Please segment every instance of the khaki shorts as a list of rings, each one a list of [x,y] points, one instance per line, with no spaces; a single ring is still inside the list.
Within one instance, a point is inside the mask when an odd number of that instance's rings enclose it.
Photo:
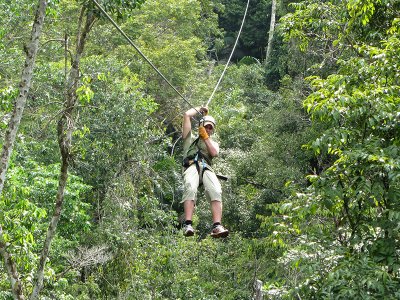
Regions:
[[[214,172],[206,169],[203,174],[203,178],[199,178],[199,172],[197,171],[196,164],[192,164],[183,172],[184,190],[182,200],[181,202],[184,202],[188,200],[197,200],[197,193],[200,183],[203,183],[205,194],[208,201],[222,201],[222,190],[221,185],[217,177]],[[202,171],[200,167],[200,175]]]

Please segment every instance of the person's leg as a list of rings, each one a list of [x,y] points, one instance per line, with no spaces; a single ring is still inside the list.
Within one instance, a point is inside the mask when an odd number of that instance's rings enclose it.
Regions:
[[[229,232],[228,230],[224,228],[221,224],[222,214],[222,189],[219,181],[214,172],[206,170],[203,175],[203,182],[207,199],[210,201],[212,216],[213,224],[213,228],[211,232],[211,237],[224,237],[228,236]]]
[[[184,191],[182,200],[184,209],[184,226],[183,230],[185,236],[194,236],[194,230],[192,226],[192,219],[194,211],[197,191],[199,184],[199,176],[195,165],[191,165],[183,174],[184,180]]]
[[[212,217],[213,223],[221,223],[222,215],[222,202],[217,200],[212,200],[211,203],[211,207]]]
[[[214,172],[213,172],[209,170],[205,170],[203,174],[203,179],[202,177],[204,188],[205,194],[207,198],[208,201],[213,202],[221,202],[222,200],[222,190],[221,185],[219,181]],[[221,206],[220,205],[222,211],[222,204]]]
[[[193,200],[186,200],[184,203],[184,213],[185,221],[192,220],[193,215],[195,206],[195,201]]]
[[[195,164],[194,164],[187,168],[183,174],[184,188],[182,199],[181,203],[182,202],[184,206],[185,217],[187,220],[191,220],[194,210],[195,203],[197,195],[197,191],[199,184],[199,176]]]
[[[188,237],[193,236],[195,232],[193,226],[192,222],[192,218],[194,211],[195,205],[195,201],[193,200],[187,200],[183,203],[184,209],[184,215],[185,219],[183,227],[183,232],[186,237]]]

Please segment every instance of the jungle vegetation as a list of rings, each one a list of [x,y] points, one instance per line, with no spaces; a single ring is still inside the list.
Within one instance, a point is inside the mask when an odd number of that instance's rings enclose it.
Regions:
[[[247,17],[230,65],[208,109],[218,122],[216,132],[222,150],[214,169],[230,178],[223,184],[224,224],[231,232],[227,239],[213,240],[209,235],[211,224],[209,205],[201,191],[194,219],[195,237],[185,238],[182,233],[181,175],[182,143],[180,137],[183,113],[191,107],[206,103],[225,66],[240,26],[246,4],[245,0],[102,0],[98,2],[137,46],[185,98],[187,103],[166,83],[113,26],[92,0],[0,0],[0,249],[0,299],[122,299],[252,299],[256,297],[255,281],[261,282],[264,299],[400,299],[400,2],[396,0],[309,0],[299,1],[251,0]]]

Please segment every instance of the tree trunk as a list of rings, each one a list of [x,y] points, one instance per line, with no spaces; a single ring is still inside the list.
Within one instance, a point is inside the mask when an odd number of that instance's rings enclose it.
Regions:
[[[267,47],[265,64],[268,65],[268,62],[269,64],[272,48],[272,43],[274,35],[275,24],[276,12],[276,0],[272,0],[271,17],[269,34],[268,43]]]
[[[3,234],[1,226],[0,227],[0,253],[3,257],[11,285],[14,298],[14,299],[23,300],[24,298],[21,281],[20,281],[17,269],[16,270],[16,265],[13,260],[11,255],[6,251],[6,244],[3,238]]]
[[[69,165],[72,157],[71,153],[72,139],[74,124],[73,116],[76,104],[77,97],[76,92],[80,78],[79,73],[80,60],[83,52],[87,36],[91,29],[95,18],[93,14],[86,14],[86,21],[82,29],[83,20],[86,12],[85,8],[82,8],[79,19],[76,48],[76,52],[72,61],[67,87],[66,100],[64,104],[64,109],[60,119],[57,124],[58,142],[61,154],[61,165],[58,189],[55,207],[51,221],[50,221],[40,259],[33,291],[30,298],[32,300],[38,299],[39,294],[43,286],[44,272],[45,265],[47,260],[51,244],[56,232],[57,226],[60,219],[64,198],[65,190],[67,183]]]
[[[21,121],[24,109],[31,85],[31,81],[36,58],[39,46],[39,41],[45,17],[45,13],[47,5],[47,0],[39,0],[32,29],[30,42],[26,48],[26,58],[19,85],[19,94],[15,102],[14,107],[5,136],[0,161],[0,194],[1,196],[4,186],[5,178],[18,129]],[[2,228],[0,223],[0,253],[3,257],[11,285],[13,296],[16,299],[24,299],[21,282],[14,262],[11,255],[7,252],[6,245],[4,241]]]
[[[260,280],[256,280],[254,284],[254,286],[255,294],[253,299],[256,300],[263,300],[262,283]]]

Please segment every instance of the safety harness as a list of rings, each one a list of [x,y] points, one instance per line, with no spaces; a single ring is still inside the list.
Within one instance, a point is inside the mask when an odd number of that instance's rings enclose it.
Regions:
[[[198,146],[198,144],[200,137],[197,137],[192,143],[189,147],[187,154],[187,155],[183,160],[182,164],[185,169],[185,170],[193,164],[195,164],[198,172],[201,178],[203,177],[204,173],[204,171],[208,169],[209,170],[213,171],[210,166],[211,166],[211,161],[206,157],[202,154]],[[202,172],[200,174],[200,165],[202,168],[201,167]]]
[[[193,164],[197,165],[196,166],[197,171],[199,174],[201,179],[203,177],[204,173],[205,170],[209,170],[215,173],[213,169],[211,167],[211,161],[206,157],[202,154],[198,146],[198,144],[200,137],[197,137],[192,143],[189,147],[187,154],[187,155],[183,160],[182,165],[184,169],[185,170],[191,166]],[[224,175],[220,174],[216,174],[217,178],[221,180],[227,181],[228,177]],[[200,175],[200,166],[202,167],[202,171]]]

